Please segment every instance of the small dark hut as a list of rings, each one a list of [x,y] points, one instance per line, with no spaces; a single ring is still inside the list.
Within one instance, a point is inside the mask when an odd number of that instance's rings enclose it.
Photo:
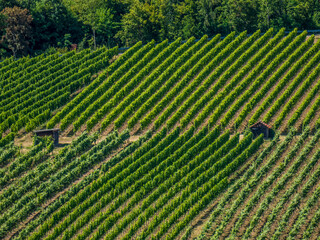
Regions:
[[[38,130],[34,131],[34,134],[39,137],[50,136],[54,139],[54,144],[57,145],[59,144],[59,130],[61,129],[46,129],[42,130]]]
[[[249,127],[252,132],[255,138],[256,137],[260,135],[260,134],[264,134],[264,137],[267,138],[271,137],[272,127],[269,125],[261,121],[258,122]]]

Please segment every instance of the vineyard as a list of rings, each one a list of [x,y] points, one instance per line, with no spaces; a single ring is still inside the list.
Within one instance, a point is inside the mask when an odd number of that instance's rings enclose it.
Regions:
[[[320,42],[306,32],[269,29],[265,34],[258,31],[250,35],[245,32],[238,34],[234,32],[224,37],[217,35],[212,37],[204,36],[198,40],[193,37],[185,41],[138,43],[120,54],[117,48],[75,51],[63,55],[53,54],[17,59],[9,58],[0,63],[0,239],[232,239],[317,239],[320,234],[319,188],[320,164]],[[31,147],[21,146],[21,138],[32,135],[32,130],[58,128],[62,137],[71,141],[55,147],[51,138],[35,138]],[[248,127],[260,120],[272,126],[272,139],[266,139],[263,134],[255,137]]]

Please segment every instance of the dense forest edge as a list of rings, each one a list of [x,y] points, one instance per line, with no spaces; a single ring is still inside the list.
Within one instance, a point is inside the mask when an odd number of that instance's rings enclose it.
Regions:
[[[264,33],[270,28],[277,30],[284,28],[289,31],[295,28],[302,30],[318,30],[320,25],[320,3],[316,0],[188,0],[181,1],[177,0],[148,1],[130,0],[37,0],[33,1],[27,0],[0,0],[0,58],[4,59],[11,56],[18,57],[29,55],[36,56],[43,53],[51,54],[55,52],[62,53],[75,49],[81,50],[87,48],[95,49],[100,46],[115,47],[126,47],[131,46],[140,41],[146,43],[152,40],[160,42],[166,39],[173,41],[179,37],[187,39],[193,36],[199,40],[203,35],[213,36],[219,33],[224,36],[234,31],[239,33],[245,30],[250,34],[259,29]]]

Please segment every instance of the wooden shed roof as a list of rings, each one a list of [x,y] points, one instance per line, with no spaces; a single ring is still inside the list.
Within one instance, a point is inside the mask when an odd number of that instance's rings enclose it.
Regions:
[[[271,126],[267,124],[262,121],[260,121],[256,123],[249,127],[250,128],[256,127],[260,124],[261,124],[266,127],[270,129],[272,129],[272,126]]]
[[[33,131],[34,133],[49,132],[56,132],[61,130],[57,128],[53,129],[47,129],[37,130]]]

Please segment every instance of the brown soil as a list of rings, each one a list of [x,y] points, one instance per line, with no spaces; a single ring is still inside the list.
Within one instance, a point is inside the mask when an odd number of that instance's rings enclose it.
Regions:
[[[314,39],[314,43],[318,42],[320,39],[320,35],[318,34],[316,34]]]
[[[29,151],[33,146],[33,136],[32,132],[27,134],[20,137],[16,137],[14,141],[14,144],[17,146],[21,146],[21,153],[25,153]],[[74,136],[69,137],[63,135],[59,137],[59,145],[55,146],[53,153],[55,154],[60,151],[59,150],[67,145],[68,145],[74,140],[78,137]]]
[[[131,136],[130,136],[129,140],[130,142],[134,142],[138,140],[140,140],[138,139],[143,136],[138,135],[133,135]]]
[[[27,134],[23,136],[19,137],[15,137],[14,142],[15,145],[17,146],[21,146],[22,148],[21,147],[21,152],[24,153],[28,152],[28,150],[32,148],[33,144],[33,140],[32,133],[28,133],[30,134]]]
[[[65,130],[61,132],[61,136],[65,136],[65,137],[69,136],[73,136],[74,135],[73,128],[73,124],[70,124]]]

